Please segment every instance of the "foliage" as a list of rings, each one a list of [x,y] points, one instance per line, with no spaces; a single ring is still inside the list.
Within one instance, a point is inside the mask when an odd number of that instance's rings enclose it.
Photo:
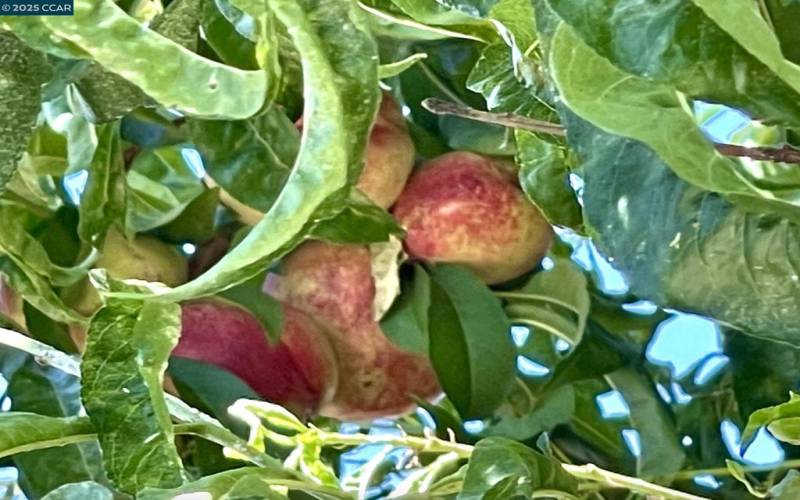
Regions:
[[[20,486],[31,499],[171,498],[202,492],[211,498],[558,498],[562,499],[798,497],[800,476],[795,470],[800,440],[800,170],[797,164],[763,160],[754,145],[794,154],[800,143],[800,3],[795,1],[627,0],[199,0],[145,1],[75,0],[74,16],[0,16],[0,365],[8,385],[0,419],[0,454],[19,470]],[[294,247],[309,239],[393,249],[378,281],[380,328],[394,347],[430,358],[445,397],[391,421],[392,433],[299,414],[264,401],[237,375],[218,367],[170,356],[181,334],[181,302],[214,296],[251,311],[275,346],[285,325],[281,304],[263,294],[264,279]],[[458,149],[493,155],[510,165],[524,195],[556,229],[557,240],[540,267],[510,282],[489,287],[460,263],[406,262],[398,249],[405,229],[357,189],[382,91],[398,100],[420,160]],[[171,289],[155,282],[117,280],[112,272],[94,268],[107,231],[146,235],[190,255],[190,281]],[[650,352],[659,335],[686,313],[698,314],[720,327],[724,348],[681,373],[665,368]],[[709,102],[741,114],[746,125],[724,139],[744,149],[744,157],[727,154],[703,109]],[[748,464],[745,452],[764,436],[775,438],[787,460],[766,466]],[[441,116],[422,102],[433,96],[466,111]],[[606,287],[610,262],[620,274],[625,291]],[[720,434],[727,425],[742,428],[740,442],[731,444]],[[75,298],[88,290],[95,294],[92,310]],[[619,398],[621,406],[609,416],[603,398]],[[368,455],[355,470],[345,465],[359,454]]]

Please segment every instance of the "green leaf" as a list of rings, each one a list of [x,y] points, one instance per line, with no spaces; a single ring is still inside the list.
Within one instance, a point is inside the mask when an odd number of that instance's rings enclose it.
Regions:
[[[793,20],[800,16],[800,4],[795,0],[767,0],[765,4],[769,15],[770,20],[776,35],[779,39],[781,49],[786,58],[796,63],[800,63],[800,34],[793,26]]]
[[[443,389],[456,407],[463,418],[487,416],[503,402],[513,382],[515,371],[515,350],[509,332],[509,321],[502,309],[500,302],[476,276],[466,269],[450,265],[439,265],[431,273],[431,294],[429,316],[430,340],[429,353]]]
[[[710,19],[695,3],[681,0],[669,0],[654,10],[651,5],[632,0],[599,0],[588,6],[573,0],[547,0],[547,4],[567,23],[572,27],[584,42],[623,71],[657,82],[672,86],[690,97],[713,102],[720,102],[749,111],[760,119],[796,126],[800,123],[800,105],[796,90]],[[731,10],[726,13],[736,24],[736,31],[748,38],[747,45],[771,45],[775,37],[770,34],[767,39],[751,39],[753,22],[750,13],[743,18]],[[721,4],[715,7],[721,11],[726,9]],[[625,12],[624,16],[614,14],[618,12]],[[674,131],[686,131],[669,127]]]
[[[769,494],[771,499],[778,500],[791,500],[798,497],[800,494],[800,472],[790,469],[781,481],[770,489]]]
[[[169,223],[157,229],[156,233],[160,239],[177,244],[189,242],[196,245],[204,243],[214,236],[215,228],[215,220],[219,203],[220,192],[218,188],[205,190],[187,205],[181,214]]]
[[[576,496],[578,489],[577,480],[563,470],[560,463],[522,444],[507,439],[494,437],[483,439],[476,445],[467,468],[462,491],[458,496],[458,500],[482,499],[497,493],[498,485],[502,485],[503,495],[490,497],[493,498],[513,498],[517,496],[529,498],[538,490],[552,490]]]
[[[649,81],[619,70],[583,43],[573,29],[562,23],[553,37],[550,58],[553,78],[565,103],[573,112],[608,132],[640,141],[654,151],[682,179],[702,189],[721,194],[748,209],[768,209],[800,220],[798,204],[791,196],[784,196],[780,190],[771,190],[758,186],[743,167],[732,160],[721,156],[697,126],[685,103],[673,87]],[[672,130],[671,134],[664,134],[663,130]]]
[[[800,396],[794,393],[789,393],[790,399],[786,402],[778,405],[760,409],[751,414],[741,435],[742,450],[746,449],[751,443],[760,427],[766,426],[780,440],[794,444],[800,442],[800,406]]]
[[[199,35],[200,17],[204,0],[176,0],[169,3],[164,12],[153,20],[150,25],[150,29],[163,36],[177,43],[192,52],[197,52],[197,40]]]
[[[783,55],[779,41],[772,28],[764,18],[757,4],[744,0],[730,0],[723,4],[709,0],[693,0],[694,4],[698,6],[704,13],[751,55],[770,70],[778,78],[793,89],[795,93],[800,94],[800,67],[786,59]]]
[[[674,473],[682,468],[685,456],[676,433],[673,419],[651,383],[643,376],[630,369],[622,369],[605,376],[608,383],[622,394],[630,409],[630,420],[640,437],[641,447],[641,456],[637,458],[637,476],[641,477],[666,476]]]
[[[333,217],[322,221],[314,227],[311,233],[311,237],[335,243],[360,244],[376,243],[389,241],[391,236],[403,237],[404,233],[403,229],[387,211],[373,203],[364,196],[354,192],[346,202],[339,213]]]
[[[16,454],[86,441],[94,439],[94,430],[88,418],[84,417],[52,417],[24,412],[9,412],[0,414],[0,457],[5,457]]]
[[[584,221],[600,251],[614,262],[615,267],[623,272],[635,295],[666,307],[683,309],[706,315],[753,335],[795,345],[800,344],[800,327],[795,319],[800,312],[800,277],[800,265],[794,256],[800,252],[800,228],[773,214],[747,213],[715,194],[698,189],[681,180],[650,149],[638,142],[605,133],[568,114],[569,142],[583,161],[582,172],[584,183]]]
[[[233,499],[256,498],[271,500],[279,500],[287,497],[270,488],[271,480],[279,480],[287,477],[286,473],[269,468],[244,467],[237,469],[223,472],[205,477],[176,489],[171,490],[150,488],[144,490],[136,498],[142,500],[171,500],[179,496],[190,498],[195,495],[210,498],[229,498]]]
[[[550,223],[579,230],[583,224],[580,205],[574,192],[569,183],[570,170],[566,151],[558,145],[548,142],[529,132],[516,130],[515,134],[517,147],[516,161],[519,166],[519,176],[520,184],[527,197],[539,210]]]
[[[54,368],[41,366],[33,357],[16,352],[22,363],[12,370],[4,368],[3,374],[9,382],[7,393],[12,403],[11,412],[29,412],[54,421],[72,422],[76,429],[86,427],[80,432],[94,434],[94,430],[90,423],[80,423],[86,418],[78,416],[81,411],[79,379]],[[65,483],[87,481],[107,482],[102,466],[99,446],[93,436],[89,442],[77,443],[18,454],[13,457],[14,463],[20,472],[19,484],[29,498],[39,498]],[[38,430],[43,433],[49,432],[45,427]],[[3,361],[10,361],[7,353]],[[42,474],[41,470],[47,470],[49,474]]]
[[[193,170],[186,156],[190,150],[184,146],[168,146],[161,148],[145,151],[136,156],[127,173],[126,179],[127,189],[127,206],[125,212],[125,228],[131,232],[144,232],[166,224],[174,220],[199,196],[205,191],[202,181]]]
[[[236,401],[240,399],[259,399],[258,394],[243,381],[231,373],[214,365],[186,358],[174,356],[170,359],[168,372],[182,399],[194,407],[207,412],[226,424],[229,428],[238,430],[237,423],[228,413],[228,408]]]
[[[212,121],[190,120],[188,124],[190,137],[202,154],[206,172],[217,184],[238,201],[261,212],[267,212],[276,200],[288,178],[299,149],[300,135],[293,123],[278,108],[274,107],[248,120],[232,121]]]
[[[431,298],[431,283],[429,275],[421,265],[413,264],[411,271],[401,282],[401,293],[381,320],[381,329],[392,342],[407,351],[427,355],[429,348],[429,322],[428,317]]]
[[[74,84],[75,89],[89,109],[83,112],[90,111],[87,116],[81,117],[94,123],[105,123],[113,121],[121,117],[137,107],[156,104],[144,92],[121,76],[106,70],[96,62],[68,60],[61,63],[57,68],[62,69],[66,66],[68,72],[67,79]],[[67,92],[72,91],[67,87]]]
[[[519,408],[512,401],[497,411],[495,417],[481,434],[482,437],[498,436],[521,441],[525,441],[544,432],[548,432],[558,425],[568,423],[575,412],[575,394],[571,386],[567,386],[543,400],[532,401],[526,387],[522,392],[528,401]]]
[[[298,51],[303,57],[305,102],[303,141],[292,171],[280,196],[261,220],[235,249],[226,255],[211,269],[193,281],[160,296],[160,300],[179,300],[215,293],[246,280],[261,271],[273,260],[288,251],[301,240],[311,219],[328,217],[336,213],[325,203],[333,197],[341,196],[350,182],[354,182],[361,166],[369,128],[376,112],[379,96],[375,45],[367,32],[358,6],[341,0],[328,0],[312,7],[287,0],[270,0],[270,6],[278,19],[288,30]]]
[[[49,280],[43,277],[26,265],[8,255],[0,255],[0,275],[4,276],[8,284],[28,302],[37,309],[55,321],[82,325],[87,323],[88,319],[84,317],[66,305],[53,288]]]
[[[26,150],[36,124],[41,104],[41,86],[51,78],[51,69],[44,55],[28,47],[10,33],[0,31],[0,86],[0,134],[3,138],[3,145],[0,149],[0,193],[1,195],[17,169],[17,164]]]
[[[104,486],[98,483],[89,481],[73,483],[66,484],[52,491],[42,498],[42,500],[74,500],[78,498],[82,500],[112,500],[114,497],[112,492]]]
[[[415,53],[401,60],[394,62],[380,65],[378,74],[380,79],[386,79],[398,75],[415,64],[415,63],[426,58],[428,54],[422,53]]]
[[[83,380],[82,397],[87,413],[95,426],[102,449],[105,469],[111,480],[122,492],[135,493],[148,486],[176,487],[184,481],[181,462],[173,442],[173,430],[162,387],[164,372],[171,349],[176,345],[180,331],[180,307],[176,304],[168,304],[108,299],[107,305],[95,314],[91,322],[81,369]]]
[[[502,292],[498,294],[507,300],[506,309],[513,322],[517,322],[531,327],[536,331],[540,330],[568,342],[573,346],[578,345],[582,339],[591,303],[586,278],[583,271],[568,258],[552,257],[554,264],[552,268],[536,272],[521,288],[508,292]]]
[[[82,240],[99,247],[105,237],[106,232],[114,225],[123,228],[126,208],[125,169],[122,155],[118,124],[109,124],[98,128],[98,145],[88,169],[88,180],[81,197],[79,208],[80,218],[78,233]]]
[[[55,264],[40,241],[30,234],[24,222],[30,215],[27,211],[15,205],[0,203],[0,217],[4,222],[0,227],[0,249],[15,261],[22,263],[46,280],[50,281],[55,286],[67,286],[75,283],[86,275],[93,259],[89,258],[73,267],[65,267]]]
[[[74,5],[74,16],[38,16],[34,18],[4,18],[4,23],[29,45],[60,57],[91,58],[108,70],[124,77],[166,108],[175,108],[188,115],[211,118],[243,119],[253,115],[261,108],[269,83],[263,71],[243,71],[208,60],[189,52],[178,44],[147,29],[126,14],[110,0],[77,0]],[[107,28],[102,30],[95,29],[100,24]],[[136,58],[128,57],[131,53],[139,54]]]
[[[599,410],[596,397],[611,390],[610,386],[601,379],[590,379],[572,384],[574,396],[574,412],[569,423],[569,429],[594,449],[615,460],[624,468],[634,473],[634,459],[622,437],[622,431],[632,425],[628,418],[618,418],[612,419],[603,417]]]

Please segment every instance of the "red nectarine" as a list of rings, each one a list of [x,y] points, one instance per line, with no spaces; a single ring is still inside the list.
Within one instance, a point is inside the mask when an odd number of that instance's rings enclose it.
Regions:
[[[429,399],[436,397],[440,392],[435,372],[426,357],[401,350],[388,340],[375,320],[373,312],[375,286],[371,271],[371,262],[368,248],[361,246],[332,244],[315,241],[305,243],[286,258],[282,264],[281,275],[270,274],[265,283],[265,291],[307,313],[325,327],[339,364],[340,377],[337,391],[330,403],[319,408],[321,414],[342,419],[365,419],[399,415],[415,408],[414,398]]]
[[[271,345],[261,324],[249,311],[235,304],[218,299],[203,299],[182,304],[182,335],[172,355],[206,362],[225,369],[241,378],[266,400],[283,405],[301,414],[311,414],[330,400],[336,387],[337,377],[336,361],[328,341],[314,322],[297,310],[287,306],[283,307],[284,325],[279,342]]]
[[[394,215],[407,232],[404,244],[406,251],[414,258],[432,262],[463,263],[489,284],[504,282],[526,273],[537,266],[550,247],[553,235],[551,227],[535,207],[528,201],[518,185],[513,167],[501,161],[468,152],[452,152],[431,160],[412,176],[393,209]]]
[[[379,111],[371,131],[365,155],[365,165],[358,180],[356,187],[377,205],[383,208],[389,208],[398,197],[413,167],[415,159],[415,148],[399,106],[389,94],[384,93]],[[297,122],[298,127],[302,127],[302,119]]]

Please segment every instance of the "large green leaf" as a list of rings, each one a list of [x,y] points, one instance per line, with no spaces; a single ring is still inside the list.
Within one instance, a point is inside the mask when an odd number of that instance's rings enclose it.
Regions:
[[[46,495],[42,500],[74,500],[78,498],[82,500],[112,500],[114,497],[113,493],[106,487],[98,483],[89,481],[84,482],[68,483],[54,490]]]
[[[33,357],[16,352],[23,362],[15,369],[4,369],[3,375],[9,380],[7,394],[11,399],[13,412],[36,413],[39,419],[51,419],[53,423],[62,422],[61,429],[66,430],[69,426],[79,433],[72,435],[84,437],[94,433],[93,426],[77,415],[81,412],[80,380],[55,368],[41,366]],[[102,467],[100,449],[94,437],[88,442],[69,444],[65,434],[63,446],[17,454],[13,457],[14,463],[20,472],[20,484],[29,498],[40,498],[54,489],[66,483],[82,481],[98,481],[103,483],[107,481]],[[31,436],[51,432],[44,426],[36,431],[30,431]],[[4,361],[8,361],[10,356],[7,352]],[[47,470],[49,474],[42,474],[41,470]]]
[[[0,275],[4,276],[8,284],[28,302],[41,312],[54,320],[65,323],[84,324],[89,320],[66,305],[56,292],[48,279],[40,275],[32,268],[10,255],[0,255]]]
[[[381,320],[381,329],[391,341],[403,349],[409,351],[427,355],[429,347],[429,332],[428,317],[431,298],[430,285],[430,276],[420,264],[414,264],[408,273],[402,277],[401,286],[401,293]]]
[[[179,488],[170,490],[150,488],[143,491],[137,498],[141,500],[171,500],[179,496],[183,498],[190,498],[194,496],[206,498],[261,498],[271,500],[279,500],[287,497],[270,488],[271,482],[277,482],[279,486],[283,479],[287,478],[287,474],[283,472],[269,468],[244,467],[234,470],[223,472],[202,478]]]
[[[193,152],[185,146],[176,145],[145,151],[136,156],[126,175],[127,193],[126,199],[125,228],[131,232],[144,232],[166,224],[174,220],[199,196],[205,191],[202,182],[189,163],[187,156]]]
[[[578,481],[563,470],[560,463],[520,443],[502,438],[486,438],[477,444],[468,465],[462,491],[458,495],[459,500],[491,498],[515,498],[519,497],[530,498],[538,491],[546,490],[554,492],[562,492],[567,495],[577,495]]]
[[[548,5],[566,22],[573,27],[584,42],[624,71],[655,81],[669,84],[691,97],[716,102],[722,102],[750,111],[759,118],[795,126],[800,125],[800,101],[796,90],[713,21],[696,3],[682,0],[669,0],[653,4],[636,0],[597,0],[590,4],[577,0],[547,0]],[[729,3],[707,2],[736,22],[736,30],[748,45],[769,46],[775,38],[771,34],[765,40],[751,38],[759,31],[750,30],[754,23],[750,14],[742,19],[727,8]],[[746,2],[735,2],[740,6]]]
[[[649,380],[641,374],[629,369],[622,369],[605,376],[608,383],[622,394],[630,409],[630,419],[633,426],[639,434],[641,446],[641,456],[637,457],[637,476],[644,477],[667,476],[676,472],[682,468],[685,456],[674,427],[674,422],[666,406]]]
[[[800,444],[800,396],[790,392],[788,401],[781,404],[760,409],[756,411],[750,416],[742,433],[741,440],[743,449],[747,447],[753,440],[757,431],[763,426],[767,426],[771,433],[781,440],[793,444]]]
[[[127,79],[165,107],[174,107],[189,115],[196,116],[241,119],[251,116],[260,110],[269,84],[265,71],[243,71],[205,59],[190,52],[180,45],[142,26],[136,19],[130,17],[111,0],[77,0],[74,5],[74,16],[40,16],[24,18],[4,18],[4,25],[33,47],[61,57],[91,58],[106,69]],[[105,26],[103,30],[95,29],[100,25]]]
[[[674,88],[668,85],[656,83],[621,71],[584,44],[572,28],[562,23],[553,36],[550,57],[553,78],[566,105],[574,112],[607,132],[635,139],[645,144],[670,166],[679,177],[700,188],[721,194],[749,209],[770,209],[800,220],[798,202],[791,194],[785,197],[780,190],[765,189],[757,185],[745,169],[734,161],[720,155],[695,124],[695,120]]]
[[[81,219],[77,230],[82,240],[99,247],[105,237],[107,231],[115,224],[119,227],[124,227],[126,206],[125,169],[121,148],[121,142],[118,124],[106,124],[99,128],[97,147],[88,169],[88,179],[80,200],[79,210]]]
[[[3,138],[3,144],[0,148],[0,193],[2,193],[16,171],[18,162],[26,150],[39,114],[41,98],[41,87],[51,78],[51,69],[44,55],[27,47],[11,33],[0,31],[0,118],[0,134]]]
[[[0,248],[6,254],[18,262],[22,262],[29,268],[40,275],[42,279],[50,281],[54,286],[67,286],[75,283],[85,276],[91,263],[91,258],[73,267],[65,267],[55,264],[42,243],[30,233],[25,223],[30,214],[25,210],[15,205],[0,203],[0,219],[3,223],[0,227]]]
[[[191,139],[201,152],[207,174],[221,187],[236,200],[262,212],[267,212],[279,195],[290,173],[299,148],[300,134],[291,121],[275,106],[248,120],[230,121],[212,121],[190,120],[188,125]]]
[[[779,41],[773,29],[761,13],[757,4],[744,0],[729,0],[724,3],[712,0],[693,0],[694,4],[701,8],[704,13],[751,55],[770,70],[777,77],[794,90],[795,93],[800,94],[800,66],[788,61],[783,55]]]
[[[432,271],[431,278],[429,319],[429,353],[442,387],[463,418],[482,417],[488,416],[502,403],[511,387],[515,374],[515,351],[509,331],[509,321],[502,308],[500,302],[474,274],[463,268],[451,265],[439,265]]]
[[[591,303],[586,278],[582,270],[569,259],[555,257],[553,267],[536,273],[520,287],[512,291],[498,293],[507,301],[506,310],[512,322],[523,324],[534,329],[566,341],[572,346],[578,345],[582,338],[588,316]]]
[[[529,132],[517,130],[515,134],[517,146],[516,160],[520,168],[519,173],[520,185],[530,201],[535,204],[542,214],[551,224],[569,227],[580,230],[582,226],[581,210],[575,194],[569,183],[569,172],[567,153],[563,146],[546,141]]]
[[[173,430],[162,387],[168,357],[180,334],[180,306],[172,304],[109,299],[107,305],[94,315],[89,329],[86,348],[81,367],[83,382],[82,397],[87,413],[95,426],[102,449],[105,470],[116,487],[124,492],[135,493],[145,487],[177,487],[184,479],[181,461],[175,448]]]
[[[379,95],[377,83],[377,60],[375,45],[362,21],[362,14],[354,4],[341,0],[329,0],[312,4],[292,2],[286,0],[271,0],[269,4],[279,21],[286,26],[297,49],[303,57],[305,106],[303,140],[291,174],[276,201],[262,219],[236,247],[206,273],[189,283],[160,296],[164,300],[178,300],[215,293],[245,280],[260,272],[273,260],[299,243],[312,219],[330,217],[339,209],[326,203],[334,197],[341,201],[349,182],[354,182],[363,162],[363,153],[370,125],[376,112]]]
[[[84,417],[52,417],[26,412],[9,412],[0,414],[0,456],[4,457],[16,454],[86,441],[94,438],[94,430],[88,418]]]
[[[800,345],[800,331],[796,318],[800,309],[800,264],[796,257],[800,252],[800,228],[784,219],[772,214],[746,213],[719,196],[694,187],[678,178],[649,148],[638,142],[603,132],[569,114],[567,121],[570,143],[583,161],[584,200],[584,219],[599,248],[626,276],[634,294],[662,305],[694,311],[735,326],[749,334]]]

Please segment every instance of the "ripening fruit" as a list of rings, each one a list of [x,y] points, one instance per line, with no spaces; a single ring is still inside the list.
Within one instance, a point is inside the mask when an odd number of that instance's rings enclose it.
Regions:
[[[110,230],[100,250],[100,255],[95,264],[95,268],[105,268],[111,277],[119,280],[136,279],[162,283],[173,287],[187,282],[188,264],[185,258],[173,247],[155,238],[141,234],[129,240],[115,230]],[[99,295],[87,278],[71,289],[64,297],[66,303],[84,316],[91,316],[103,305]],[[83,351],[86,332],[83,327],[74,325],[69,328],[71,336],[79,350]]]
[[[387,339],[374,317],[373,308],[375,286],[371,271],[370,254],[365,246],[339,245],[314,241],[303,244],[283,261],[280,275],[270,274],[265,283],[265,292],[307,313],[325,328],[339,363],[339,384],[333,400],[320,408],[320,414],[341,419],[367,419],[398,415],[411,411],[415,406],[414,398],[431,399],[440,394],[440,388],[434,371],[426,357],[401,350]]]
[[[392,210],[399,223],[408,231],[404,243],[406,251],[414,258],[431,262],[459,263],[468,267],[489,284],[504,282],[519,276],[535,268],[539,264],[551,245],[553,235],[551,227],[539,212],[526,198],[517,183],[514,168],[500,161],[468,152],[452,152],[431,160],[412,176]]]
[[[313,321],[296,309],[283,306],[283,330],[278,343],[271,343],[260,322],[247,310],[235,304],[218,299],[203,299],[182,304],[182,335],[171,355],[205,362],[223,368],[238,376],[266,400],[282,405],[302,415],[313,414],[332,397],[337,385],[338,374],[334,354],[325,336]]]
[[[378,206],[388,209],[398,197],[413,167],[415,159],[415,148],[409,134],[407,126],[399,107],[391,96],[384,93],[379,111],[372,128],[365,154],[365,165],[358,180],[356,187]],[[302,128],[302,119],[297,125]]]
[[[174,287],[187,282],[188,266],[186,259],[176,249],[153,237],[142,235],[135,236],[132,240],[128,240],[120,233],[116,231],[109,231],[104,242],[95,267],[107,269],[109,275],[116,279],[138,279],[153,282],[159,282]]]

